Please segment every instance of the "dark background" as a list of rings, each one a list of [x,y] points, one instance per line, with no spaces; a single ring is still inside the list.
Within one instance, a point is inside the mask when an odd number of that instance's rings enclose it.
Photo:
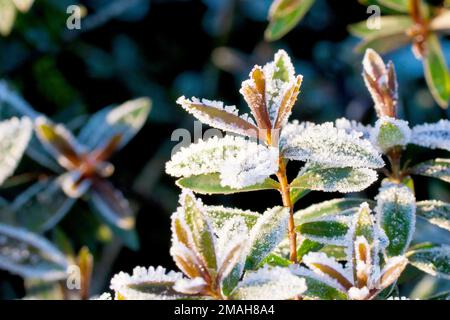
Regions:
[[[89,9],[80,31],[70,31],[65,28],[65,7],[75,1],[37,0],[29,13],[20,15],[11,36],[0,38],[0,77],[9,80],[34,107],[59,121],[69,123],[88,113],[92,113],[106,106],[141,96],[152,97],[153,107],[148,123],[127,147],[112,158],[116,170],[112,180],[124,193],[138,212],[137,229],[140,239],[140,248],[136,251],[125,248],[120,249],[102,240],[100,224],[81,200],[63,220],[60,227],[70,238],[75,250],[86,244],[101,263],[93,276],[97,279],[93,294],[106,290],[109,277],[119,271],[131,271],[134,266],[162,265],[171,269],[175,267],[169,254],[170,242],[170,215],[177,206],[178,190],[173,179],[164,173],[164,165],[177,141],[169,141],[173,130],[181,127],[193,131],[194,119],[174,103],[181,94],[219,100],[247,109],[239,91],[241,81],[245,79],[254,64],[263,64],[270,60],[277,49],[283,48],[292,56],[297,72],[304,75],[304,84],[292,118],[317,122],[332,121],[342,116],[372,124],[374,119],[371,100],[361,78],[361,57],[352,50],[358,40],[349,36],[346,25],[367,19],[366,7],[355,1],[318,0],[301,24],[281,40],[273,43],[265,43],[263,34],[267,24],[266,18],[270,0],[200,0],[104,1],[100,0],[78,1]],[[448,118],[448,114],[434,103],[423,79],[421,63],[415,60],[408,47],[389,55],[397,66],[401,97],[401,116],[415,124]],[[268,191],[227,196],[202,197],[205,203],[232,206],[259,211],[280,204],[280,196],[275,192]],[[432,198],[449,201],[448,187],[443,183],[418,178],[416,182],[417,198],[421,200]],[[0,297],[21,297],[24,293],[22,279],[0,271]],[[343,195],[313,192],[299,202],[298,208]],[[415,162],[431,158],[423,150],[411,148],[408,152]],[[108,16],[108,6],[114,3],[127,9]],[[26,159],[21,170],[45,170]],[[366,195],[373,197],[378,189],[379,182],[367,190]],[[20,191],[20,186],[3,191],[11,196]],[[443,44],[449,62],[450,44],[447,39]],[[447,235],[433,234],[441,242],[449,242]],[[427,234],[428,227],[419,225],[419,236]],[[420,279],[420,275],[412,269],[409,277]],[[295,175],[297,169],[294,164],[291,174]],[[405,285],[405,292],[414,289]],[[446,153],[433,152],[437,157]]]

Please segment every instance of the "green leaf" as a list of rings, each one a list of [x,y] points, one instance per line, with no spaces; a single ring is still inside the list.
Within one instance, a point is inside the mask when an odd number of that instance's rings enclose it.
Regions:
[[[284,258],[274,253],[271,253],[261,262],[260,267],[262,267],[267,264],[267,265],[271,266],[286,267],[290,266],[292,263],[289,259]]]
[[[318,242],[313,241],[308,239],[304,239],[301,243],[297,250],[297,256],[299,261],[301,262],[302,257],[309,253],[309,252],[313,252],[318,251],[324,247],[324,245]]]
[[[216,230],[220,230],[228,220],[235,219],[233,218],[239,217],[243,218],[248,229],[251,230],[256,223],[257,223],[258,219],[261,215],[258,213],[246,210],[246,211],[238,209],[232,208],[226,208],[222,206],[205,206],[206,211],[205,214],[210,220],[214,229]]]
[[[27,12],[30,9],[34,2],[34,0],[12,0],[19,11],[23,12]]]
[[[386,7],[399,12],[408,13],[409,11],[409,0],[377,0],[380,4]]]
[[[347,223],[336,221],[318,221],[314,222],[310,222],[302,224],[296,227],[296,231],[305,237],[312,240],[323,243],[338,244],[342,243],[349,229],[349,225]]]
[[[15,213],[15,222],[20,226],[35,232],[43,232],[52,228],[61,221],[73,206],[76,200],[68,197],[62,190],[57,180],[52,178],[44,180],[38,181],[17,197],[12,204],[11,208]]]
[[[332,286],[324,282],[315,274],[311,271],[303,267],[300,267],[293,269],[293,273],[302,278],[306,279],[307,290],[303,293],[302,297],[306,299],[321,300],[347,300],[347,295],[343,292]]]
[[[185,193],[180,202],[184,210],[186,222],[191,230],[194,243],[198,253],[199,253],[205,262],[207,267],[213,270],[217,270],[217,262],[214,241],[215,243],[215,237],[210,227],[202,206],[200,204],[191,193]]]
[[[446,245],[433,245],[424,245],[418,248],[412,250],[407,253],[407,256],[410,263],[417,268],[429,274],[449,280],[450,278],[450,246]]]
[[[429,200],[425,201],[421,201],[416,203],[417,208],[416,214],[424,218],[429,222],[446,230],[450,231],[450,204],[448,203],[436,200]]]
[[[360,43],[356,46],[355,51],[359,53],[364,53],[368,49],[372,49],[376,51],[380,54],[384,54],[390,51],[393,51],[409,44],[411,41],[410,37],[403,33],[399,33],[397,34],[383,35],[379,36],[375,34],[366,38]]]
[[[386,250],[389,257],[401,255],[407,250],[415,230],[415,211],[416,213],[415,197],[409,188],[400,184],[384,183],[377,197],[377,205],[376,210],[378,222],[386,234],[389,240],[389,244]]]
[[[362,203],[367,202],[373,207],[375,202],[368,200],[364,199],[352,198],[343,198],[341,199],[336,199],[325,201],[321,203],[313,205],[307,208],[297,211],[294,215],[295,221],[297,225],[308,222],[320,220],[321,219],[338,215],[350,215],[356,212]]]
[[[347,259],[348,258],[347,256],[346,249],[344,246],[330,245],[325,245],[320,251],[320,252],[324,252],[327,256],[334,258],[338,261],[343,261]]]
[[[0,34],[3,36],[8,36],[10,33],[14,25],[14,23],[16,19],[17,12],[12,0],[3,0],[1,1],[0,2]]]
[[[146,122],[151,109],[151,100],[147,98],[141,98],[128,101],[116,107],[107,107],[92,115],[88,122],[82,129],[78,137],[79,142],[92,148],[102,147],[114,138],[116,135],[121,137],[118,149],[126,145],[142,127]]]
[[[388,16],[380,16],[380,29],[369,28],[366,20],[353,24],[348,27],[350,33],[356,36],[363,38],[371,37],[372,38],[380,38],[385,36],[394,35],[404,35],[406,30],[411,27],[413,23],[410,17],[402,15],[392,15]]]
[[[240,189],[234,189],[230,187],[226,186],[222,186],[220,182],[220,173],[213,173],[211,174],[207,174],[191,176],[186,178],[181,178],[176,181],[176,183],[179,187],[188,189],[200,194],[231,194],[235,193],[255,191],[264,190],[278,190],[279,185],[274,179],[268,178],[262,183]]]
[[[450,159],[436,158],[438,159],[431,160],[417,165],[411,169],[411,173],[424,176],[433,177],[444,181],[450,183]]]
[[[306,190],[298,188],[294,188],[296,189],[290,189],[290,196],[292,205],[294,205],[296,203],[305,196],[311,192],[311,190]]]
[[[287,232],[287,228],[289,215],[289,209],[282,207],[276,207],[266,211],[258,220],[254,227],[251,229],[250,234],[249,246],[250,250],[247,257],[245,265],[245,269],[254,269],[258,267],[263,259],[272,251],[273,251],[280,242],[284,239]]]
[[[427,300],[450,300],[450,291],[446,291],[434,295],[428,298]]]
[[[31,121],[27,118],[23,118],[20,120],[16,118],[0,122],[0,186],[5,180],[5,179],[12,175],[18,164],[27,146],[31,136],[32,130],[32,126]]]
[[[64,255],[57,249],[46,239],[37,235],[16,227],[0,224],[0,268],[27,278],[35,278],[45,280],[57,280],[65,278],[67,276],[66,272],[68,263]]]
[[[307,164],[301,171],[296,179],[292,181],[290,186],[292,189],[296,189],[332,192],[343,192],[343,193],[360,191],[367,188],[369,186],[376,180],[377,176],[376,172],[373,170],[365,168],[329,168],[318,165],[311,165]]]
[[[435,34],[431,33],[427,39],[427,48],[428,52],[424,60],[424,70],[427,83],[431,93],[437,103],[443,108],[447,108],[450,100],[450,75],[441,46],[437,37]]]
[[[295,27],[306,14],[314,3],[316,0],[276,0],[271,7],[269,14],[269,20],[270,22],[265,32],[265,39],[269,41],[274,41],[281,38]]]

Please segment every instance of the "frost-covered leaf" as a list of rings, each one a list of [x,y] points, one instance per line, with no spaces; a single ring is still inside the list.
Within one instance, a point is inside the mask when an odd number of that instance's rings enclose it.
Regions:
[[[412,265],[421,270],[434,276],[441,277],[445,279],[450,279],[450,246],[446,245],[422,245],[408,252],[407,255],[409,261]]]
[[[445,150],[450,151],[450,121],[445,119],[441,119],[440,121],[435,123],[429,124],[428,123],[416,126],[412,130],[411,143],[421,146],[433,149],[441,149]]]
[[[208,268],[215,270],[217,267],[217,261],[215,245],[215,238],[211,227],[205,213],[206,211],[201,201],[194,196],[191,192],[184,191],[180,197],[180,204],[184,214],[184,218],[191,231],[194,244],[198,253],[202,258]]]
[[[374,148],[370,142],[361,138],[360,134],[356,132],[352,132],[348,133],[344,130],[335,128],[333,123],[326,123],[319,125],[300,123],[295,121],[291,124],[288,124],[283,131],[281,137],[281,143],[285,157],[292,160],[308,161],[330,167],[377,168],[385,166],[381,156]]]
[[[290,270],[287,268],[276,267],[272,268],[265,267],[254,272],[247,273],[232,295],[232,299],[245,300],[283,300],[292,299],[302,294],[306,289],[305,280],[292,274]]]
[[[290,186],[293,189],[303,189],[330,192],[338,192],[347,193],[360,191],[365,189],[373,183],[377,178],[377,174],[374,170],[363,168],[329,168],[318,165],[310,164],[306,164],[295,180],[293,180]]]
[[[291,271],[295,274],[305,279],[307,287],[307,290],[303,293],[302,297],[307,299],[334,300],[348,300],[346,293],[339,288],[337,288],[335,281],[328,281],[324,278],[322,278],[308,269],[301,267],[296,267]]]
[[[381,152],[386,153],[394,147],[403,147],[407,145],[410,141],[411,137],[411,130],[408,125],[408,122],[384,116],[377,120],[375,125],[371,133],[371,140],[374,145],[378,147]]]
[[[122,272],[118,273],[112,278],[110,288],[115,291],[116,299],[125,300],[169,300],[186,298],[186,296],[174,290],[173,287],[177,281],[182,280],[182,274],[174,271],[166,272],[165,268],[158,266],[157,268],[151,267],[147,268],[139,267],[134,268],[132,275]]]
[[[297,254],[298,260],[301,261],[302,257],[309,253],[310,252],[314,252],[318,251],[324,247],[324,244],[314,241],[305,238],[305,240],[304,238],[299,246],[298,245]]]
[[[120,142],[116,148],[119,149],[126,145],[139,131],[146,122],[151,109],[151,100],[147,98],[141,98],[128,101],[116,107],[108,107],[103,109],[92,115],[87,123],[82,129],[77,139],[83,144],[91,148],[98,148],[104,145],[116,136],[120,136]]]
[[[268,18],[270,22],[265,32],[265,38],[269,41],[274,41],[281,38],[296,26],[313,5],[316,0],[275,0],[272,4],[270,9]]]
[[[370,137],[370,133],[372,129],[372,126],[368,125],[364,125],[354,120],[349,120],[345,118],[340,118],[335,121],[335,125],[337,129],[340,129],[345,130],[348,134],[352,131],[354,131],[358,132],[362,134],[362,138],[367,139],[371,138]]]
[[[16,9],[12,0],[4,0],[0,1],[0,35],[5,36],[9,35],[14,25],[16,18],[17,13]]]
[[[244,221],[248,229],[252,229],[257,222],[261,215],[258,213],[252,211],[233,208],[228,208],[221,206],[206,206],[205,209],[206,209],[205,213],[211,222],[214,230],[218,230],[222,229],[225,223],[236,218],[242,218]]]
[[[450,231],[450,204],[442,201],[434,200],[428,200],[426,201],[421,201],[416,203],[417,208],[416,211],[417,215],[422,217],[431,223],[449,231]]]
[[[134,214],[130,207],[128,201],[119,190],[114,187],[111,183],[106,180],[95,179],[93,183],[90,195],[90,201],[96,210],[95,210],[100,216],[111,224],[121,229],[128,230],[133,229],[135,225],[135,219]]]
[[[378,222],[386,234],[389,240],[389,244],[386,250],[388,256],[398,256],[405,253],[410,243],[415,230],[415,219],[416,207],[414,195],[409,188],[403,185],[388,182],[384,182],[376,198],[377,202],[376,211]]]
[[[312,205],[310,207],[297,211],[294,215],[295,221],[297,225],[303,223],[321,220],[328,217],[332,217],[338,215],[350,215],[356,212],[361,204],[365,202],[369,202],[373,205],[371,201],[365,199],[351,198],[345,198],[341,199],[336,199],[325,201],[321,203]]]
[[[166,165],[166,172],[172,176],[181,177],[190,177],[196,175],[203,175],[213,173],[220,173],[220,185],[223,187],[230,187],[234,189],[239,189],[263,183],[267,178],[278,170],[278,150],[275,148],[268,148],[255,142],[248,141],[243,138],[230,136],[227,136],[221,139],[214,137],[205,141],[201,140],[198,142],[180,150],[172,158]]]
[[[220,174],[216,173],[211,174],[195,175],[177,180],[176,183],[179,187],[188,189],[193,191],[199,194],[231,194],[235,193],[255,191],[266,190],[277,190],[279,186],[278,182],[270,178],[268,178],[261,183],[237,189],[226,186],[222,186],[221,183]]]
[[[437,103],[443,108],[447,108],[450,100],[450,75],[438,37],[433,32],[427,36],[427,53],[424,59],[424,66],[425,78],[431,93]]]
[[[326,221],[319,221],[303,223],[296,227],[296,231],[305,237],[311,240],[322,243],[331,244],[341,244],[345,243],[345,237],[349,229],[348,223],[336,220],[332,220]]]
[[[444,181],[450,183],[450,159],[442,159],[438,158],[438,159],[431,160],[417,165],[411,169],[411,173],[426,176],[436,178]]]
[[[303,263],[307,265],[311,270],[322,278],[328,283],[334,287],[342,291],[345,291],[349,289],[353,286],[353,276],[348,269],[346,269],[334,259],[329,257],[325,253],[319,252],[320,253],[313,252],[315,253],[310,253],[303,258]]]
[[[190,100],[182,96],[177,101],[178,104],[182,106],[185,110],[202,122],[216,128],[226,131],[254,138],[258,138],[259,131],[253,120],[246,114],[239,116],[238,111],[235,106],[226,106],[221,102],[204,99],[200,100],[194,97]]]
[[[30,120],[24,117],[20,120],[16,118],[0,122],[0,185],[14,172],[27,146],[31,136],[32,130],[32,126]]]
[[[247,256],[246,265],[246,269],[254,269],[259,266],[260,262],[284,239],[286,235],[289,215],[289,209],[282,207],[276,207],[266,211],[258,220],[250,232],[249,241],[249,246],[250,250]]]
[[[396,118],[396,108],[398,97],[398,85],[395,70],[391,61],[386,65],[380,55],[375,50],[367,49],[363,61],[363,77],[367,88],[370,92],[375,105],[375,109],[378,117],[385,117]]]
[[[278,129],[283,126],[288,117],[297,97],[299,88],[302,80],[301,76],[295,76],[295,70],[289,55],[283,50],[279,50],[275,55],[273,61],[268,63],[262,68],[266,79],[265,86],[265,96],[266,104],[272,125],[272,127]]]
[[[64,255],[58,250],[46,239],[22,229],[0,224],[0,268],[27,278],[36,278],[46,280],[58,280],[67,277],[66,271],[68,263]]]
[[[72,207],[76,200],[68,197],[62,190],[56,179],[46,179],[35,183],[17,197],[11,205],[11,209],[15,212],[15,219],[17,224],[29,230],[37,232],[44,232],[54,227],[67,213]]]

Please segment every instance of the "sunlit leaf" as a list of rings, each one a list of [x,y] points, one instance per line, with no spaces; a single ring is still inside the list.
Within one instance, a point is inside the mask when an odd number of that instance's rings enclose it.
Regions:
[[[275,0],[272,5],[269,12],[269,18],[270,22],[265,32],[265,39],[271,41],[278,40],[286,34],[296,26],[309,10],[316,0]]]
[[[0,1],[0,35],[5,36],[9,35],[14,25],[15,19],[16,21],[16,16],[17,14],[16,9],[12,0],[4,0]]]
[[[26,117],[20,120],[16,118],[12,118],[12,119],[0,122],[0,185],[14,172],[27,146],[31,136],[32,130],[31,122]]]
[[[384,35],[378,36],[375,34],[364,39],[363,39],[361,43],[356,46],[355,51],[359,53],[362,53],[371,48],[381,54],[398,49],[407,45],[412,41],[405,33],[395,33],[397,34]]]
[[[13,273],[29,278],[36,278],[46,280],[53,280],[62,279],[67,276],[66,271],[68,264],[66,258],[46,239],[22,229],[0,224],[0,268],[5,269]]]
[[[362,168],[329,168],[318,165],[309,165],[307,164],[301,171],[296,179],[292,181],[290,187],[293,189],[301,189],[330,192],[340,192],[344,193],[361,191],[365,189],[373,183],[377,179],[377,175],[374,170]]]
[[[235,189],[228,186],[222,186],[221,183],[220,174],[216,173],[211,173],[213,174],[196,175],[185,178],[182,178],[176,181],[176,184],[181,187],[188,189],[200,194],[231,194],[235,193],[255,191],[264,190],[277,190],[279,185],[274,179],[268,178],[262,183],[238,189]]]
[[[424,218],[431,223],[449,231],[450,231],[450,204],[442,201],[434,200],[429,200],[425,201],[421,201],[416,203],[417,209],[416,214]]]
[[[294,216],[297,225],[303,223],[321,220],[328,217],[332,217],[338,215],[350,215],[356,212],[361,204],[365,202],[370,202],[373,206],[373,202],[365,199],[349,198],[345,198],[341,199],[336,199],[325,201],[321,203],[313,205],[305,209],[300,210],[296,212]]]
[[[219,230],[224,226],[226,222],[238,217],[243,219],[246,225],[249,230],[253,228],[253,226],[257,223],[258,219],[261,215],[258,213],[247,210],[243,210],[232,208],[228,208],[221,206],[207,206],[205,213],[210,220],[214,229]]]
[[[439,32],[447,33],[450,32],[450,10],[442,10],[438,15],[431,20],[430,25],[430,29]]]
[[[266,211],[258,220],[258,221],[251,230],[249,244],[250,251],[248,254],[245,267],[248,269],[255,269],[268,254],[284,239],[286,234],[289,215],[289,209],[282,207],[276,207]]]
[[[30,9],[34,2],[34,0],[12,0],[19,11],[23,12],[27,12]]]
[[[427,123],[420,125],[415,126],[412,131],[411,143],[421,146],[433,149],[441,149],[445,150],[450,151],[450,120],[442,119],[435,123]]]
[[[247,300],[282,300],[291,299],[302,294],[306,289],[305,280],[292,274],[288,268],[283,268],[279,267],[269,268],[265,267],[254,272],[248,272],[232,295],[232,299]]]
[[[379,3],[386,7],[397,11],[400,12],[408,13],[409,11],[409,0],[377,0]]]
[[[94,114],[83,128],[78,136],[78,140],[83,144],[93,148],[98,148],[103,146],[115,136],[121,136],[119,145],[116,147],[119,149],[126,145],[139,131],[146,122],[151,109],[151,101],[147,98],[141,98],[128,101],[116,107],[108,107],[101,110]]]
[[[445,279],[450,279],[450,246],[444,245],[436,246],[438,245],[424,245],[419,247],[408,252],[407,255],[409,262],[414,266],[421,270],[434,276],[441,277]]]
[[[424,68],[426,80],[431,93],[438,104],[443,108],[447,108],[450,100],[450,77],[449,70],[438,39],[436,35],[430,34],[427,38],[427,53],[424,60]]]
[[[414,174],[436,178],[444,181],[450,183],[450,159],[442,159],[438,158],[438,159],[431,160],[417,165],[410,170]]]
[[[416,208],[414,195],[409,188],[403,185],[384,182],[376,198],[377,202],[376,212],[378,217],[378,222],[386,234],[389,240],[389,244],[386,250],[388,256],[400,256],[406,251],[410,243],[415,230],[415,216]]]
[[[381,37],[393,35],[404,35],[407,28],[411,27],[413,23],[410,17],[402,15],[391,15],[389,16],[383,16],[379,17],[380,29],[376,28],[369,28],[368,23],[366,20],[353,24],[349,26],[349,30],[352,34],[362,38],[373,37],[381,38]]]
[[[205,262],[207,267],[216,271],[217,265],[217,261],[215,249],[215,240],[212,229],[204,213],[204,209],[202,203],[194,197],[192,193],[184,191],[180,199],[180,203],[184,211],[187,224],[191,230],[194,243],[197,251],[201,256]]]

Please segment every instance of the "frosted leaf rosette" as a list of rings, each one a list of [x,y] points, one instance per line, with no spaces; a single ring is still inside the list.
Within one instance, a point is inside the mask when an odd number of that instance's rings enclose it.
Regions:
[[[290,58],[285,51],[281,50],[275,54],[274,59],[263,67],[255,66],[250,73],[250,78],[243,82],[240,91],[251,110],[251,116],[247,114],[240,115],[236,106],[226,106],[222,102],[203,99],[180,97],[177,102],[187,111],[202,122],[233,134],[222,138],[215,137],[205,141],[200,141],[182,149],[166,164],[166,170],[170,175],[181,178],[178,182],[180,186],[189,188],[199,193],[215,193],[215,188],[196,189],[193,185],[206,184],[213,185],[225,193],[233,190],[252,189],[277,188],[277,183],[269,177],[278,173],[280,162],[288,159],[302,161],[326,168],[340,168],[359,169],[359,185],[341,189],[347,192],[362,190],[375,181],[377,176],[374,170],[384,165],[381,157],[369,142],[363,139],[360,133],[348,133],[344,130],[336,128],[332,123],[317,125],[310,123],[287,123],[300,90],[302,75],[296,75]],[[313,186],[309,189],[337,192],[337,188],[324,187],[319,183],[318,187]],[[334,176],[328,175],[328,178],[342,180],[334,172]],[[324,178],[319,174],[319,180]]]
[[[303,257],[303,262],[308,268],[297,266],[293,268],[293,273],[306,278],[308,283],[314,283],[316,291],[312,288],[306,295],[314,298],[317,292],[325,292],[324,287],[330,292],[335,289],[334,295],[342,299],[363,300],[372,299],[396,281],[406,266],[408,262],[404,255],[393,256],[385,255],[385,251],[389,243],[389,239],[372,214],[368,204],[363,202],[354,216],[349,230],[346,237],[346,263],[342,264],[332,257],[323,252],[311,252]]]
[[[116,299],[233,299],[290,299],[301,295],[306,289],[305,280],[293,274],[289,268],[265,266],[261,268],[256,268],[285,236],[289,212],[285,208],[279,207],[267,210],[263,215],[251,212],[221,207],[207,207],[189,191],[183,191],[178,209],[172,216],[172,245],[170,253],[181,272],[167,271],[163,267],[135,268],[132,275],[121,272],[112,278],[110,289],[114,290]]]

